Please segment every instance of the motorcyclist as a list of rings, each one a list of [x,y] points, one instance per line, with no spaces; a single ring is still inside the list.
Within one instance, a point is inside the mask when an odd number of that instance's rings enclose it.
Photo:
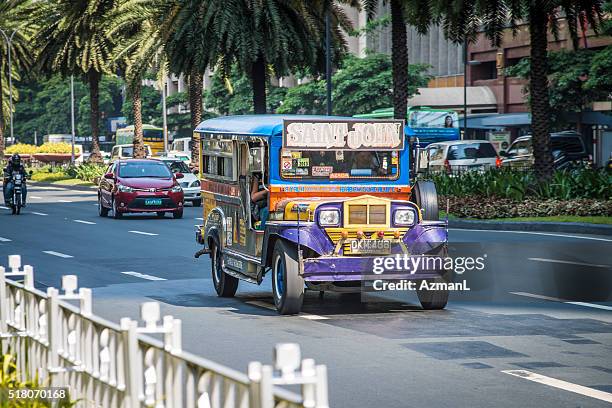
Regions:
[[[26,207],[26,202],[27,190],[25,181],[27,177],[27,174],[25,168],[21,162],[21,158],[18,153],[10,157],[8,164],[3,170],[3,192],[5,204],[11,203],[13,192],[13,187],[12,176],[13,172],[17,172],[22,175],[22,196],[23,206]]]

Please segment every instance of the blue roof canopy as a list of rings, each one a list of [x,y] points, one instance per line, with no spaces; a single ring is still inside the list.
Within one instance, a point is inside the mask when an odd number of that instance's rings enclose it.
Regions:
[[[283,119],[312,119],[316,120],[337,119],[349,119],[354,120],[354,118],[337,116],[309,115],[291,115],[267,114],[265,115],[242,115],[218,117],[204,121],[195,129],[196,132],[213,133],[221,133],[243,135],[252,135],[266,137],[281,135],[283,126]]]

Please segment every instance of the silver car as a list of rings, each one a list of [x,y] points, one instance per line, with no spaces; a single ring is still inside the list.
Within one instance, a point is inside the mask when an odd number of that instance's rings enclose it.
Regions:
[[[461,140],[457,141],[450,141],[430,144],[427,148],[427,168],[428,172],[445,172],[449,174],[454,174],[467,171],[484,171],[491,168],[499,168],[501,165],[501,160],[494,146],[491,142],[484,140]]]
[[[170,169],[174,173],[181,173],[185,176],[178,181],[183,190],[185,202],[191,202],[196,207],[201,206],[202,201],[200,183],[198,176],[191,172],[184,161],[177,157],[161,157],[157,159],[164,162]]]

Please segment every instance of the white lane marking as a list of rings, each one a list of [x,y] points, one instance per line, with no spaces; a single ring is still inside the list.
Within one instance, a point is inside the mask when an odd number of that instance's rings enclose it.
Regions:
[[[11,242],[11,239],[5,238],[4,237],[0,237],[0,242]]]
[[[264,308],[270,310],[276,311],[276,309],[274,305],[264,301],[254,300],[256,301],[249,301],[245,302],[245,303],[258,307]],[[305,313],[302,313],[297,316],[308,320],[325,320],[329,319],[328,317],[317,315]]]
[[[9,208],[5,206],[0,206],[0,209],[9,210]]]
[[[133,271],[127,271],[123,272],[120,272],[123,274],[137,277],[153,281],[163,281],[167,279],[163,278],[162,278]]]
[[[44,253],[55,256],[63,258],[73,258],[73,256],[69,255],[54,251],[41,251]]]
[[[204,219],[201,217],[197,217],[197,218],[194,219],[197,220],[203,221]]]
[[[610,306],[584,302],[580,302],[568,301],[564,299],[535,294],[530,293],[526,292],[508,292],[515,295],[534,298],[543,300],[552,301],[575,305],[580,306],[595,308],[605,310],[612,311],[612,307]]]
[[[541,262],[556,263],[574,265],[582,266],[586,266],[600,268],[610,268],[612,267],[608,265],[596,264],[592,264],[580,262],[561,260],[542,258],[528,258],[528,260]]]
[[[501,372],[507,374],[556,388],[561,389],[582,395],[608,402],[612,403],[612,394],[610,393],[572,383],[524,370],[504,370]]]
[[[51,190],[62,190],[61,188],[48,186],[41,186],[36,185],[32,186],[32,189]]]
[[[48,216],[48,214],[40,212],[31,212],[31,214],[42,216]]]
[[[74,222],[90,225],[94,225],[97,223],[93,222],[87,221],[76,219],[72,221],[74,221]]]
[[[56,201],[59,201],[57,202],[66,203],[71,203],[74,201],[61,199]]]
[[[151,236],[156,236],[160,234],[144,232],[140,231],[132,230],[133,231],[128,231],[128,232],[136,234]]]
[[[299,317],[309,320],[325,320],[329,319],[328,317],[324,316],[309,314],[300,314]]]
[[[29,195],[28,197],[30,198],[37,199],[42,199],[42,197],[33,195]]]
[[[497,233],[507,233],[524,234],[528,234],[548,236],[571,238],[591,240],[601,241],[608,242],[612,242],[612,239],[601,238],[571,235],[562,234],[546,233],[541,232],[519,231],[492,230],[472,229],[467,229],[449,228],[449,230],[460,231],[488,232]]]

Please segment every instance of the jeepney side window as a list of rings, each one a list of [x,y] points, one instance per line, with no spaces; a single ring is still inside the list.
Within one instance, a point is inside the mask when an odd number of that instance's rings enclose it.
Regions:
[[[234,181],[236,180],[234,161],[234,142],[227,140],[202,140],[202,171],[203,175],[208,177]]]

